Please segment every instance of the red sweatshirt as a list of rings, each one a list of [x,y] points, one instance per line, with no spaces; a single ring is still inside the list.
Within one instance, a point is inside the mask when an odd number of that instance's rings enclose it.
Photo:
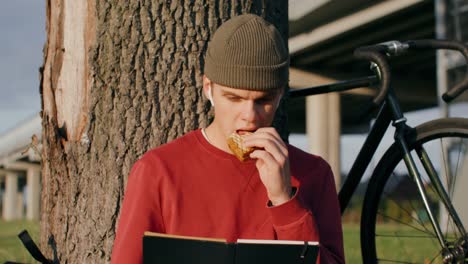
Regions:
[[[278,206],[269,207],[267,193],[259,177],[254,161],[241,162],[232,155],[217,148],[208,143],[199,129],[160,147],[147,152],[132,168],[127,185],[112,254],[112,263],[142,263],[142,239],[144,231],[149,231],[179,235],[204,237],[225,238],[229,241],[235,241],[239,238],[252,239],[266,239],[316,241],[320,243],[319,263],[344,263],[344,258],[340,212],[332,173],[327,163],[322,159],[304,152],[288,144],[292,181],[292,185],[298,189],[291,200]]]

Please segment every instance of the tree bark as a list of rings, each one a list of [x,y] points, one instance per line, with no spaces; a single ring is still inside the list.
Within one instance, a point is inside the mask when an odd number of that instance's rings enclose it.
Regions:
[[[243,13],[255,13],[263,16],[277,26],[287,41],[288,30],[287,1],[234,0],[166,1],[125,0],[103,1],[47,0],[47,40],[44,50],[44,62],[41,78],[43,141],[43,163],[41,234],[41,247],[48,257],[58,263],[100,263],[109,261],[127,176],[133,164],[144,152],[174,139],[194,129],[207,126],[211,115],[209,105],[202,95],[202,73],[205,53],[208,41],[218,26],[232,16]],[[285,109],[280,108],[276,123],[282,135],[287,137]]]

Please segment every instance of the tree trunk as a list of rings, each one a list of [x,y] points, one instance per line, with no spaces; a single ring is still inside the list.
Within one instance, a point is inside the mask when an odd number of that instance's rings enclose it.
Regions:
[[[44,64],[41,78],[43,141],[43,164],[41,234],[41,247],[48,257],[58,263],[100,263],[109,261],[127,176],[134,162],[146,151],[176,138],[194,129],[207,126],[211,114],[209,104],[202,97],[202,72],[207,42],[220,24],[232,16],[243,13],[259,13],[277,26],[286,40],[288,23],[287,14],[287,1],[244,0],[154,1],[119,0],[103,1],[47,0],[47,42],[44,49]],[[287,136],[284,110],[280,109],[276,124],[283,136]]]

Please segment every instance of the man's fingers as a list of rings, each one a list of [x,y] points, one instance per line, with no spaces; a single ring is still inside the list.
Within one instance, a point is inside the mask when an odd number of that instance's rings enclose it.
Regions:
[[[245,136],[244,141],[246,143],[258,139],[269,139],[275,142],[276,145],[281,146],[287,149],[286,145],[274,128],[270,127],[266,127],[264,128],[259,128],[255,133]],[[257,147],[262,147],[264,148],[266,146],[259,146],[253,145]]]
[[[262,127],[264,128],[260,128],[251,136],[258,134],[256,135],[263,134],[269,135],[273,137],[284,144],[284,143],[281,137],[278,133],[275,128],[271,127]]]
[[[264,150],[255,150],[250,154],[250,158],[255,159],[259,159],[265,163],[266,164],[270,164],[271,167],[271,164],[278,164],[277,169],[278,169],[279,172],[281,169],[281,165],[279,165],[278,162],[274,156],[268,152]]]
[[[283,163],[283,162],[288,156],[288,151],[286,147],[287,146],[281,145],[276,139],[269,137],[271,138],[263,137],[257,137],[253,138],[254,137],[247,139],[243,142],[246,147],[255,147],[261,149],[263,149],[269,153],[275,158],[277,162]]]

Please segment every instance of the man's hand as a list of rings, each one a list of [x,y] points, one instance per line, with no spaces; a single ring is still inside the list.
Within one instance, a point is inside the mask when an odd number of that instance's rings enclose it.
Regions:
[[[291,199],[291,181],[289,159],[287,147],[275,129],[271,127],[259,128],[255,133],[244,137],[244,145],[247,147],[254,147],[259,148],[250,154],[251,159],[256,159],[256,164],[261,180],[266,188],[268,196],[272,204],[276,206],[286,202]]]

